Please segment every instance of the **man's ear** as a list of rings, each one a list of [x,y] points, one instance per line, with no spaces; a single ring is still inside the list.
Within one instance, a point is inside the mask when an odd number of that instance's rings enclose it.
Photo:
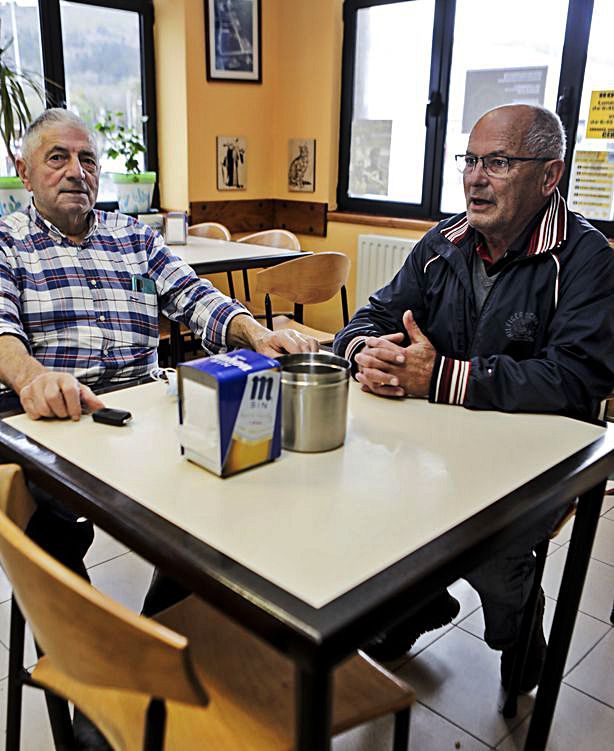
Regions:
[[[549,197],[555,190],[563,175],[565,166],[564,161],[556,159],[546,163],[546,165],[543,176],[542,191],[544,197]]]
[[[21,179],[25,186],[27,190],[31,191],[31,187],[30,182],[28,176],[28,170],[26,162],[23,158],[17,157],[15,162],[18,175]]]

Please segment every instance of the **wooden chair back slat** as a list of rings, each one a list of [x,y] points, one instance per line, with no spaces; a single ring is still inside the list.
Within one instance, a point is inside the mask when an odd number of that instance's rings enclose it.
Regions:
[[[291,231],[280,229],[271,229],[251,234],[237,239],[237,242],[253,244],[290,250],[301,250],[300,242],[297,237]]]
[[[350,268],[350,259],[342,253],[330,252],[322,252],[290,260],[283,263],[260,271],[256,276],[257,291],[270,294],[275,294],[295,304],[311,304],[323,302],[333,297],[347,281]]]
[[[0,465],[0,559],[13,586],[15,596],[40,646],[57,668],[76,680],[101,686],[132,691],[202,706],[208,701],[205,689],[196,677],[185,637],[157,623],[137,615],[98,591],[46,553],[26,536],[20,528],[23,519],[33,505],[32,497],[27,491],[20,468],[16,465]]]
[[[209,222],[205,223],[201,223],[189,226],[188,229],[188,234],[194,236],[205,237],[214,239],[231,240],[231,233],[224,225],[214,222]]]

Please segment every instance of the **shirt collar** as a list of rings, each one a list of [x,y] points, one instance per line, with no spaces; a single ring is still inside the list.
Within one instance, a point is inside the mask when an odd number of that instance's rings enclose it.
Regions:
[[[527,256],[553,251],[561,246],[567,238],[567,209],[566,204],[557,187],[543,210],[543,215],[531,232],[527,242],[524,230],[519,239],[511,245],[513,249],[519,247],[519,240],[527,249]],[[469,224],[465,213],[454,224],[441,230],[441,235],[458,247],[473,229]],[[530,227],[531,223],[526,227]]]
[[[32,198],[32,200],[28,208],[30,219],[38,228],[48,233],[56,240],[68,239],[64,233],[42,215],[37,209]],[[98,229],[98,219],[96,210],[92,210],[88,218],[89,226],[87,233],[82,242],[88,239]]]

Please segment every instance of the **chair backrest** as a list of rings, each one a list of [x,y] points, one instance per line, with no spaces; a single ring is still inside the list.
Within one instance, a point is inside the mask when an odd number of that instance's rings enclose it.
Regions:
[[[150,696],[203,706],[209,702],[206,691],[197,678],[186,638],[172,630],[136,614],[101,593],[50,556],[24,534],[19,526],[35,504],[25,484],[21,469],[16,465],[8,464],[0,467],[0,560],[13,586],[15,596],[39,644],[54,666],[73,679],[94,685],[139,692]]]
[[[214,239],[231,240],[231,233],[224,225],[214,222],[209,222],[205,223],[201,223],[189,226],[188,229],[188,234],[193,236],[206,237]]]
[[[271,229],[251,234],[237,239],[237,242],[253,244],[290,250],[301,250],[298,238],[292,232],[282,229]]]
[[[256,276],[257,291],[270,294],[275,294],[295,304],[308,304],[324,302],[334,296],[346,282],[349,274],[350,260],[345,254],[334,252],[322,252],[296,258],[258,272]]]

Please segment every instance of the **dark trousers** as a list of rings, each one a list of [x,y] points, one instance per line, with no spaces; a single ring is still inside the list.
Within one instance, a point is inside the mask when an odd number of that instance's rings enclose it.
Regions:
[[[88,520],[75,514],[66,508],[57,500],[33,483],[29,483],[29,488],[37,504],[37,508],[27,526],[26,533],[29,537],[53,557],[77,574],[89,582],[89,578],[83,560],[94,539],[94,531],[93,524]]]

